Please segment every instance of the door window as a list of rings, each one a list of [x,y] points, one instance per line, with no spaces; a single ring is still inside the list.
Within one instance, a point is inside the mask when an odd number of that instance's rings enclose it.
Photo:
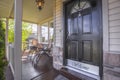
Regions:
[[[79,1],[75,1],[73,5],[74,5],[72,8],[71,12],[72,14],[76,12],[81,11],[83,10],[91,7],[89,1],[85,0],[77,0]]]

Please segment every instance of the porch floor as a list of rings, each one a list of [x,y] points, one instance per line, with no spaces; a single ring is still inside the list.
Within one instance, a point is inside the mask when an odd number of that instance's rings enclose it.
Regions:
[[[62,69],[59,71],[53,68],[52,69],[48,71],[43,73],[43,72],[37,69],[37,71],[32,64],[32,63],[29,59],[25,59],[25,61],[23,57],[22,62],[22,80],[83,80],[81,78],[85,79],[86,80],[97,80],[92,78],[91,78],[87,76],[83,75],[79,73],[80,74],[73,72],[75,71],[70,71],[69,69],[65,70],[67,69]],[[7,67],[6,72],[6,80],[14,80],[12,74],[11,69],[10,71],[10,67]]]
[[[22,80],[70,80],[60,74],[59,71],[55,70],[54,68],[49,71],[45,73],[38,71],[32,66],[31,62],[22,62]],[[10,67],[8,66],[6,69],[6,80],[14,80]],[[41,76],[37,77],[36,76],[40,75]],[[35,76],[37,78],[34,78]]]
[[[22,80],[69,80],[63,76],[59,74],[59,72],[56,70],[54,68],[47,72],[45,73],[38,71],[32,66],[31,62],[24,62],[22,63]],[[40,75],[39,77],[36,77],[37,76]],[[36,78],[34,78],[35,76]],[[33,78],[34,78],[34,79]]]

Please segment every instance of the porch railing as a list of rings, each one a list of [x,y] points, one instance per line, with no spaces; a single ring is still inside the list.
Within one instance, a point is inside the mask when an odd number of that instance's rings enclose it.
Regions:
[[[13,74],[14,76],[14,45],[13,44],[9,44],[9,64],[11,68]]]

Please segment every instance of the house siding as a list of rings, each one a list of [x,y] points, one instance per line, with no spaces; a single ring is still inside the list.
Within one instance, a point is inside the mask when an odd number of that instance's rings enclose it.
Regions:
[[[54,0],[55,3],[54,8],[54,18],[55,22],[54,20],[55,32],[55,37],[53,49],[53,64],[54,68],[59,69],[63,66],[63,48],[62,50],[63,45],[62,47],[63,42],[61,41],[63,41],[62,38],[63,40],[62,35],[63,31],[62,33],[63,29],[63,21],[62,23],[63,19],[63,3],[62,5],[63,1],[61,0]]]
[[[61,34],[62,22],[62,11],[63,13],[62,8],[62,0],[55,0],[55,21],[56,31],[55,29],[56,33],[56,38],[55,42],[56,40],[55,45],[57,46],[61,46],[61,42],[62,38],[61,40],[62,36]]]
[[[119,52],[120,50],[120,0],[110,0],[108,1],[109,5],[108,4],[109,8],[109,29],[110,43],[109,42],[110,46],[110,51],[115,51]]]
[[[104,80],[120,80],[120,0],[107,0],[107,2],[108,6],[107,4],[108,10],[108,15],[105,16],[108,16],[108,48],[109,48],[107,52],[104,52],[103,57],[103,63],[104,69],[103,67],[104,76]],[[106,26],[103,26],[103,30],[104,28]]]

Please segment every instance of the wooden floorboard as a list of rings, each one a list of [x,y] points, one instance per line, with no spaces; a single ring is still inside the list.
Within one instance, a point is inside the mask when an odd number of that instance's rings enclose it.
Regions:
[[[84,75],[76,73],[76,72],[69,70],[63,69],[59,71],[53,68],[52,67],[49,71],[45,72],[41,72],[40,70],[36,69],[33,67],[31,62],[27,61],[28,62],[22,62],[22,80],[97,80]],[[6,69],[5,73],[6,79],[7,80],[14,80],[10,67],[8,66]]]
[[[59,71],[58,71],[53,68],[50,70],[46,72],[42,72],[35,69],[30,62],[25,62],[27,63],[23,63],[22,66],[22,80],[70,80],[60,74]],[[37,75],[38,77],[36,77]],[[38,75],[39,75],[40,76],[38,76]]]

